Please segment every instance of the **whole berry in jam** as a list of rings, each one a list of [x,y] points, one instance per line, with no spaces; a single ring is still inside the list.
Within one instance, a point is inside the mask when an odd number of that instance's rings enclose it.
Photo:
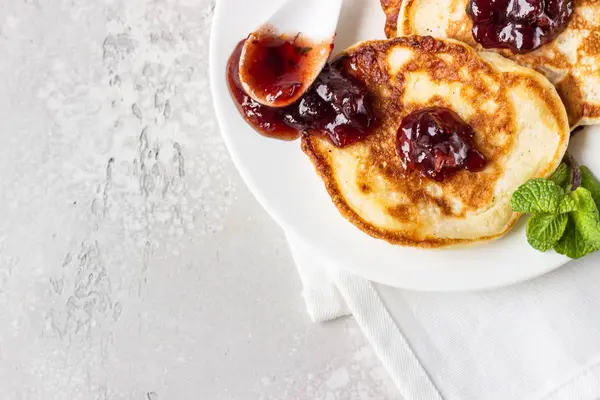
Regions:
[[[524,53],[532,51],[555,39],[566,28],[574,13],[574,0],[469,0],[466,11],[473,24],[472,32],[475,40],[485,48],[506,48],[511,50],[515,53]]]
[[[419,171],[424,176],[440,182],[463,168],[472,171],[480,171],[487,165],[487,159],[475,148],[473,140],[475,132],[459,115],[448,109],[440,107],[431,107],[411,113],[403,119],[397,133],[396,144],[396,149],[405,168]]]

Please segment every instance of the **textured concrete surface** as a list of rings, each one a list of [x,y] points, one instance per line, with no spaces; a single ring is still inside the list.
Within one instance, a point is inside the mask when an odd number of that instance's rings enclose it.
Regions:
[[[325,325],[311,325],[303,307],[300,284],[281,232],[249,194],[234,169],[220,139],[211,107],[207,73],[208,38],[214,1],[203,0],[0,0],[0,295],[0,396],[1,400],[58,399],[81,400],[278,399],[394,399],[395,390],[352,319]]]

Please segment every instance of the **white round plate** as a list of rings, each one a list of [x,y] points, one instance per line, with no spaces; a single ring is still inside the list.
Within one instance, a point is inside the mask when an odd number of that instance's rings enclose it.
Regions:
[[[336,267],[343,268],[368,279],[393,286],[417,290],[450,291],[486,289],[519,282],[541,275],[567,263],[568,259],[553,252],[540,253],[530,247],[525,238],[524,219],[506,236],[496,241],[470,248],[451,250],[426,250],[395,246],[368,236],[343,218],[332,203],[312,165],[301,150],[299,142],[284,142],[262,137],[244,122],[230,97],[225,80],[226,63],[236,44],[254,30],[276,10],[284,0],[218,0],[214,16],[210,47],[210,75],[214,104],[223,137],[235,163],[245,181],[255,196],[276,221],[289,233],[301,238],[315,250],[315,254]],[[342,50],[359,40],[383,38],[384,16],[377,0],[345,0],[336,40],[336,50]],[[600,175],[600,157],[594,156],[593,149],[600,150],[600,128],[589,128],[572,139],[571,151],[578,160]]]

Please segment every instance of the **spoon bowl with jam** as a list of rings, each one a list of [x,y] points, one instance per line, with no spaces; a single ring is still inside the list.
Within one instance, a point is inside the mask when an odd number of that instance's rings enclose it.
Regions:
[[[329,0],[325,2],[318,0],[288,0],[270,19],[257,30],[249,35],[242,48],[239,64],[239,80],[244,91],[254,100],[261,104],[271,107],[285,107],[297,101],[310,87],[326,64],[333,49],[333,42],[341,10],[342,0]]]

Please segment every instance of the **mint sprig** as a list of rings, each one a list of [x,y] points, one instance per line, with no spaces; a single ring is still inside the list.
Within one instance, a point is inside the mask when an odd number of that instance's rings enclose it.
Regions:
[[[572,160],[568,163],[562,163],[550,179],[533,179],[527,182],[516,190],[511,199],[511,207],[516,212],[532,214],[527,223],[526,232],[528,243],[534,248],[543,252],[553,249],[559,253],[575,259],[580,258],[590,253],[600,250],[600,183],[587,167],[580,167]]]

